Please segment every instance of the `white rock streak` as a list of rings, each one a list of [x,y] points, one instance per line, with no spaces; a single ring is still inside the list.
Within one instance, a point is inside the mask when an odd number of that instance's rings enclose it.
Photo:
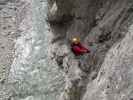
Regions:
[[[9,80],[10,78],[10,82],[13,86],[12,92],[13,92],[15,96],[14,95],[13,100],[55,100],[59,94],[60,89],[62,82],[57,82],[62,80],[61,79],[61,73],[59,73],[57,65],[52,61],[50,60],[49,55],[50,57],[49,49],[51,48],[50,41],[52,37],[51,33],[48,30],[48,26],[45,20],[47,12],[47,4],[46,0],[40,2],[39,0],[31,0],[30,5],[31,6],[26,9],[28,9],[26,15],[22,15],[25,16],[25,17],[21,23],[20,28],[22,36],[16,40],[16,57],[12,66],[10,75]]]

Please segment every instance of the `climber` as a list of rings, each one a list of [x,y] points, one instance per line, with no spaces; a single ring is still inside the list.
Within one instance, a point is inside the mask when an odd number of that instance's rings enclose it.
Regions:
[[[76,37],[75,36],[72,40],[71,48],[72,52],[76,55],[74,56],[79,56],[85,54],[86,53],[90,53],[90,50],[84,47],[80,42],[80,38]]]

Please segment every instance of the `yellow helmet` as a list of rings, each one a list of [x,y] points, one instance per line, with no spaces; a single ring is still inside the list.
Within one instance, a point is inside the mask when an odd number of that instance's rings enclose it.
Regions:
[[[73,38],[72,39],[72,43],[79,43],[80,42],[80,38],[79,37],[75,37]]]

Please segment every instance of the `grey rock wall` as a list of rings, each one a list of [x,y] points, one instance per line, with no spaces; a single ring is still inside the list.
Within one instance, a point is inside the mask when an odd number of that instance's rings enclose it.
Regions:
[[[58,46],[54,52],[55,58],[59,63],[60,54],[65,55],[60,61],[63,62],[59,64],[63,70],[66,74],[66,85],[64,91],[61,95],[61,100],[129,100],[132,93],[132,88],[131,90],[132,85],[128,85],[133,83],[129,81],[133,80],[131,74],[132,72],[127,69],[127,67],[131,68],[131,62],[132,58],[131,49],[132,41],[129,35],[131,32],[129,28],[132,24],[133,20],[133,8],[132,10],[133,1],[131,0],[73,0],[49,0],[50,7],[49,5],[48,21],[55,36],[53,40],[53,44],[58,44]],[[91,53],[84,56],[79,59],[75,58],[73,54],[71,53],[70,48],[70,41],[73,36],[78,36],[81,38],[81,42],[87,47],[91,48]],[[61,49],[63,45],[68,47],[67,53]],[[117,45],[121,43],[121,49],[115,49],[120,46]],[[128,42],[127,46],[123,44]],[[126,51],[128,47],[129,51]],[[130,65],[124,65],[128,63]],[[99,74],[103,72],[103,75]],[[123,55],[124,58],[120,57]],[[121,73],[123,75],[121,78]],[[60,53],[57,52],[60,51]]]
[[[133,76],[133,67],[132,69],[133,63],[132,64],[133,58],[133,49],[132,47],[133,41],[132,37],[133,33],[133,27],[132,25],[129,29],[129,31],[122,41],[117,43],[117,44],[112,47],[107,54],[104,61],[98,74],[98,77],[92,82],[87,86],[87,91],[85,95],[83,100],[132,100],[133,98]]]
[[[19,35],[20,36],[21,31],[19,29],[19,25],[24,16],[23,11],[24,13],[24,5],[26,5],[26,2],[23,0],[0,0],[0,100],[10,100],[10,98],[11,94],[10,89],[8,85],[8,76],[11,65],[15,56],[14,53],[15,47],[14,49],[15,41]],[[22,15],[23,13],[23,17]]]

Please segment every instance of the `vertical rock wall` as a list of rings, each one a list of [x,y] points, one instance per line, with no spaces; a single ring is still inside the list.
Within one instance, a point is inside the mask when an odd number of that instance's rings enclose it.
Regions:
[[[62,66],[63,71],[66,73],[66,86],[64,92],[61,97],[61,100],[83,100],[81,99],[90,100],[129,100],[117,97],[115,98],[116,94],[115,91],[112,95],[110,92],[111,96],[112,97],[106,96],[100,97],[94,96],[95,99],[93,99],[93,93],[90,92],[93,90],[97,92],[97,90],[101,91],[98,86],[95,86],[100,83],[93,84],[93,82],[98,77],[99,77],[98,73],[99,73],[103,66],[107,68],[109,71],[107,63],[106,65],[101,66],[105,58],[105,62],[106,64],[106,60],[105,56],[108,52],[110,48],[114,49],[114,45],[124,39],[129,29],[129,27],[132,23],[133,11],[132,9],[133,1],[129,0],[74,0],[68,0],[70,1],[62,0],[52,0],[52,2],[49,0],[50,7],[49,5],[48,22],[49,22],[54,35],[55,35],[55,38],[53,39],[53,43],[58,44],[59,44],[57,48],[54,53],[55,55],[55,59],[57,59],[57,64],[61,60],[60,66]],[[85,45],[91,49],[91,53],[82,57],[82,58],[78,59],[74,57],[70,50],[70,41],[74,36],[78,36],[81,38],[81,42]],[[64,45],[68,47],[68,52],[64,52],[61,48],[64,47],[61,45]],[[62,52],[59,54],[66,55],[60,60],[59,61],[60,55],[56,52],[58,51]],[[92,83],[94,88],[87,89],[86,87],[88,83],[89,84],[90,88]],[[111,60],[109,60],[110,62],[110,69],[114,66],[111,65]],[[101,95],[98,91],[99,94],[95,94],[97,95]],[[118,56],[117,59],[121,59]],[[101,79],[102,82],[105,79]],[[114,79],[113,82],[117,82]],[[113,86],[113,83],[110,84]],[[85,96],[84,98],[84,94],[86,94]],[[120,62],[117,63],[120,64]],[[118,69],[121,70],[121,68]]]
[[[24,0],[0,0],[0,100],[9,100],[10,96],[11,96],[9,88],[7,84],[8,76],[11,65],[13,61],[14,55],[14,47],[15,41],[18,36],[20,36],[19,25],[24,16],[21,16],[22,13],[24,8],[25,2]]]

